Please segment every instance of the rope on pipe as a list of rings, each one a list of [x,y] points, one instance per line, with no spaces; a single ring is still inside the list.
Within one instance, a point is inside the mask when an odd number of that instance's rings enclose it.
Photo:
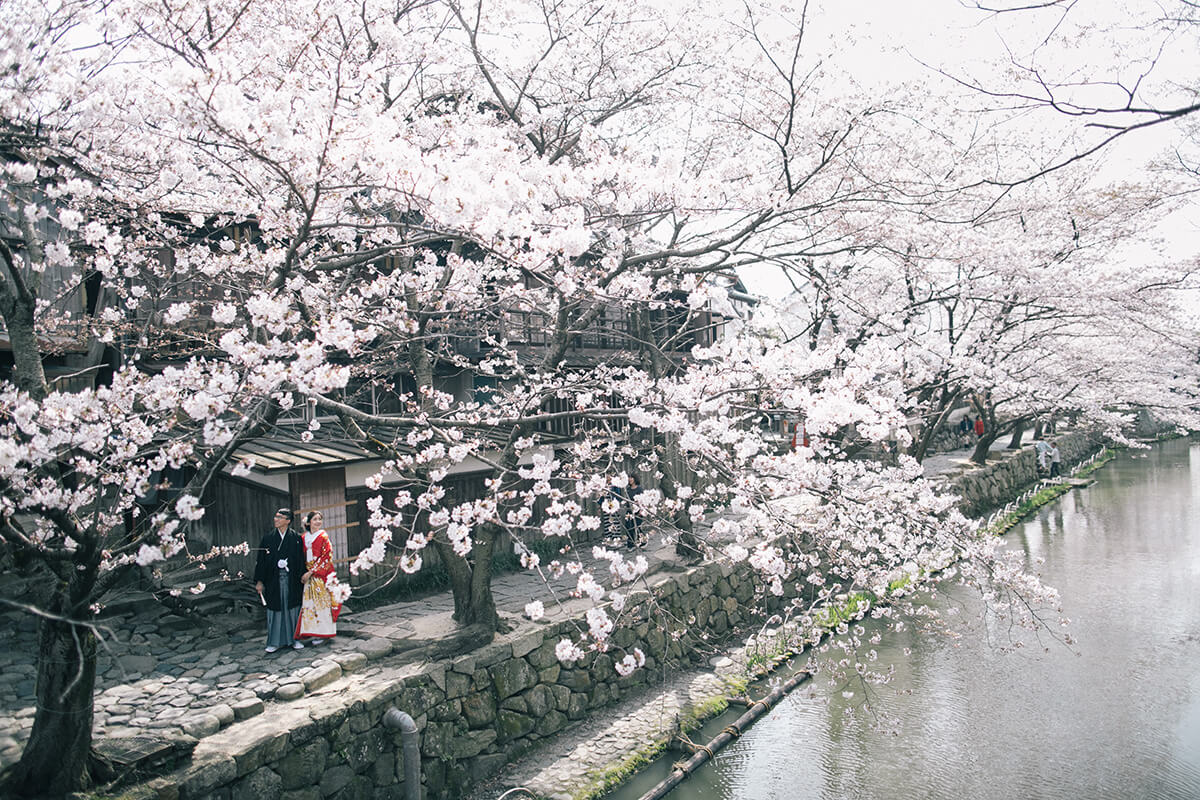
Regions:
[[[715,753],[739,735],[742,731],[776,704],[791,691],[811,676],[806,672],[797,672],[762,699],[756,701],[733,723],[725,728],[706,745],[697,747],[696,751],[687,761],[676,765],[668,777],[640,797],[639,800],[660,800],[704,763],[713,758]]]

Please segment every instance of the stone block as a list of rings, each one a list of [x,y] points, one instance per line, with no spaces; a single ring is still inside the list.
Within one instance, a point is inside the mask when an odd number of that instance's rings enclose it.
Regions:
[[[449,722],[440,723],[436,722],[429,722],[421,732],[421,754],[430,758],[439,759],[448,758],[454,741],[457,736],[465,732],[457,723]]]
[[[514,711],[500,710],[497,715],[497,722],[496,729],[499,735],[498,740],[502,742],[508,742],[519,738],[529,733],[534,729],[536,722],[532,717]]]
[[[278,763],[277,770],[282,779],[282,785],[285,790],[292,790],[315,786],[319,781],[326,768],[329,751],[329,743],[323,738],[317,738],[310,743],[292,751]]]
[[[552,640],[545,640],[539,647],[532,651],[527,655],[527,659],[530,664],[537,669],[545,669],[551,666],[559,664],[555,651],[556,643]]]
[[[156,778],[146,783],[146,785],[150,792],[150,796],[156,800],[179,800],[180,794],[180,788],[178,784],[173,782],[166,778]]]
[[[428,674],[433,685],[443,692],[446,692],[447,688],[446,678],[447,668],[445,662],[431,663],[426,669],[426,673]]]
[[[557,710],[565,712],[569,706],[571,692],[569,688],[560,684],[556,684],[549,687],[552,693],[554,701],[554,706]]]
[[[282,684],[275,689],[274,697],[279,700],[284,701],[289,701],[296,700],[305,694],[305,685],[301,682],[291,682]]]
[[[330,800],[361,800],[364,798],[372,797],[374,790],[369,778],[365,776],[356,776],[344,787],[338,791],[328,796]]]
[[[561,672],[561,666],[557,663],[538,671],[538,683],[551,684],[557,683]]]
[[[235,743],[230,750],[236,761],[239,775],[246,775],[283,757],[289,747],[290,735],[286,727],[281,729],[277,723],[259,717],[242,723],[238,729]]]
[[[345,748],[349,745],[353,735],[348,721],[343,721],[328,737],[331,750],[331,756],[336,756],[338,761],[342,760]]]
[[[377,637],[354,643],[355,649],[366,656],[370,661],[374,661],[390,655],[393,650],[393,645],[391,641],[387,639]]]
[[[569,699],[566,712],[569,720],[578,720],[584,718],[586,715],[588,704],[588,696],[582,693],[576,692],[572,692]]]
[[[651,588],[655,595],[660,598],[669,598],[678,591],[679,587],[673,577],[665,576],[660,579],[656,580],[651,583]]]
[[[366,732],[355,736],[345,748],[344,753],[347,763],[354,772],[360,774],[366,772],[389,746],[388,739],[384,729],[378,727]]]
[[[666,636],[662,630],[655,628],[649,631],[645,637],[646,649],[649,654],[661,659],[665,653],[666,647]]]
[[[387,787],[396,783],[396,753],[390,748],[386,748],[373,763],[369,774],[375,787]]]
[[[537,685],[528,690],[521,696],[525,703],[528,713],[537,718],[542,717],[554,707],[554,696],[549,686],[545,685]]]
[[[303,677],[305,691],[310,693],[322,688],[339,679],[342,675],[342,670],[339,664],[330,662],[317,667]]]
[[[544,641],[544,634],[540,631],[532,631],[521,636],[514,640],[511,645],[513,658],[523,658],[541,646]]]
[[[504,661],[511,658],[511,645],[499,642],[494,642],[475,651],[477,668],[482,667],[491,667]]]
[[[471,758],[483,752],[493,745],[498,740],[498,732],[494,729],[490,728],[482,730],[472,731],[464,735],[457,736],[450,744],[449,753],[452,758],[457,759]]]
[[[219,731],[221,727],[220,719],[216,715],[209,713],[202,713],[194,716],[183,723],[181,727],[186,734],[197,738],[202,738],[213,735]]]
[[[526,701],[522,695],[514,695],[501,702],[500,709],[515,711],[519,713],[530,713]]]
[[[478,783],[491,777],[499,772],[507,762],[507,756],[502,753],[481,755],[469,761],[469,772],[472,783]]]
[[[616,693],[614,693],[607,683],[597,683],[590,694],[588,703],[590,708],[599,708],[604,706],[616,699]]]
[[[591,674],[587,670],[577,669],[563,669],[560,673],[558,683],[573,691],[578,692],[590,691],[593,685]]]
[[[326,770],[320,778],[320,790],[323,797],[330,797],[347,786],[353,781],[355,774],[349,766],[339,765]]]
[[[264,709],[264,703],[256,697],[238,701],[232,705],[232,709],[237,720],[244,720],[262,713]]]
[[[459,699],[453,699],[440,704],[429,710],[429,718],[434,721],[444,722],[457,719],[463,715],[463,701]]]
[[[345,723],[349,715],[346,707],[340,704],[328,703],[323,703],[309,708],[308,713],[309,719],[323,730],[329,730],[337,728]]]
[[[431,709],[445,700],[445,694],[433,686],[416,686],[405,688],[398,696],[396,700],[397,707],[407,712],[415,719],[419,716],[424,715]]]
[[[229,725],[235,720],[235,714],[233,709],[230,705],[222,703],[214,706],[208,709],[208,713],[216,716],[222,727]]]
[[[471,676],[452,671],[446,674],[445,687],[445,691],[447,698],[457,698],[462,697],[471,691],[472,682]]]
[[[446,762],[439,759],[423,765],[425,781],[425,791],[424,796],[428,798],[439,798],[444,796],[446,784]]]
[[[335,655],[332,660],[340,666],[342,674],[348,674],[353,673],[358,671],[365,667],[368,662],[368,656],[360,652],[347,652]]]
[[[212,796],[219,787],[223,787],[232,782],[237,776],[237,767],[234,759],[227,755],[213,755],[192,765],[186,772],[180,786],[180,796],[186,798],[203,798]]]
[[[476,693],[468,696],[462,700],[462,711],[469,727],[475,729],[485,727],[491,724],[496,719],[496,708],[495,701],[489,693]]]
[[[590,671],[592,680],[597,682],[609,680],[615,676],[613,657],[604,652],[596,656]]]
[[[492,676],[497,698],[502,700],[518,693],[537,684],[537,673],[529,663],[523,658],[511,658],[492,667]]]
[[[277,773],[266,767],[262,767],[235,783],[231,790],[231,800],[281,800],[283,792],[281,778]]]
[[[551,710],[543,716],[539,718],[535,729],[538,734],[542,736],[547,736],[557,732],[566,726],[568,721],[566,716],[562,713],[556,710]]]
[[[473,655],[467,655],[455,660],[451,665],[451,670],[457,673],[472,676],[477,668],[476,660]]]

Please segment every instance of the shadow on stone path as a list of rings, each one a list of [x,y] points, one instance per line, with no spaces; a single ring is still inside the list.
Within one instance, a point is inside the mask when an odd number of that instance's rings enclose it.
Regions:
[[[132,609],[98,621],[100,642],[95,699],[94,742],[100,751],[124,764],[140,763],[170,751],[187,751],[188,743],[211,735],[235,722],[261,714],[268,704],[289,702],[344,680],[373,677],[389,666],[427,659],[436,646],[459,633],[452,619],[453,600],[449,590],[429,597],[393,603],[356,613],[349,610],[339,621],[338,637],[327,643],[265,654],[265,614],[260,610],[227,612],[199,619],[181,618],[134,592],[113,602],[115,608]],[[0,769],[16,762],[33,726],[37,648],[36,617],[19,611],[0,613]],[[577,578],[569,573],[548,582],[565,604],[553,603],[541,578],[536,573],[520,572],[497,576],[492,585],[500,616],[516,621],[532,598],[544,601],[547,620],[559,620],[589,603],[567,597]],[[659,543],[640,551],[649,564],[648,575],[675,567],[674,549]],[[590,566],[595,564],[589,545],[581,560]]]

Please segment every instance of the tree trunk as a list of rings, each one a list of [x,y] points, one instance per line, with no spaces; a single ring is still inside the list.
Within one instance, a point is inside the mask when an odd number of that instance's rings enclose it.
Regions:
[[[492,631],[501,630],[501,622],[496,608],[491,586],[493,559],[497,535],[493,530],[484,534],[476,536],[472,552],[474,562],[471,576],[469,601],[465,616],[458,621],[464,625],[481,625]]]
[[[1042,439],[1044,434],[1044,421],[1040,418],[1035,422],[1033,437],[1035,441]]]
[[[482,533],[475,538],[471,562],[456,554],[448,543],[435,539],[433,543],[448,573],[455,607],[453,618],[461,627],[482,626],[493,632],[499,630],[501,626],[490,585],[495,534]]]
[[[96,665],[96,638],[90,628],[55,619],[43,619],[40,624],[36,702],[37,708],[31,733],[20,760],[8,775],[5,788],[18,796],[60,796],[89,787],[93,782],[89,764],[93,719],[93,699]]]
[[[1008,445],[1007,449],[1013,450],[1020,449],[1022,436],[1025,430],[1026,424],[1023,420],[1018,420],[1014,422],[1012,436]]]
[[[987,455],[992,445],[998,437],[996,432],[986,429],[984,435],[977,440],[975,448],[970,458],[971,463],[982,464],[986,463]]]
[[[935,437],[945,426],[953,409],[961,394],[958,390],[948,391],[943,389],[936,405],[930,409],[930,414],[926,414],[922,423],[908,450],[908,454],[918,462],[923,462]],[[920,398],[919,407],[925,405],[932,397]]]
[[[455,607],[453,618],[461,622],[468,614],[470,599],[472,569],[470,563],[456,554],[450,544],[434,537],[432,543],[442,563],[447,571]]]

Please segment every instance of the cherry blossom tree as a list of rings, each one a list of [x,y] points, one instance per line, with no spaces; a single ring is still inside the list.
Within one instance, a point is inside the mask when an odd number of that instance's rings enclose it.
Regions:
[[[224,2],[13,2],[0,25],[0,142],[5,180],[0,198],[0,310],[15,362],[0,390],[0,559],[40,584],[43,595],[16,602],[41,618],[38,713],[23,758],[6,778],[8,791],[68,792],[104,777],[88,760],[98,604],[132,569],[186,554],[186,527],[204,514],[199,498],[222,469],[238,475],[253,466],[234,457],[242,442],[276,429],[293,406],[311,403],[336,418],[337,431],[381,456],[369,507],[373,541],[354,561],[355,571],[386,563],[414,572],[431,546],[450,572],[458,621],[489,635],[502,624],[490,592],[492,554],[511,542],[530,568],[579,574],[575,592],[594,601],[579,636],[562,642],[562,659],[604,648],[625,604],[621,589],[646,570],[645,559],[599,547],[610,575],[590,575],[571,554],[542,565],[532,543],[562,536],[576,548],[591,539],[633,472],[651,480],[635,504],[656,530],[700,552],[691,524],[710,520],[728,558],[748,561],[763,577],[763,595],[794,596],[797,618],[846,593],[884,593],[896,582],[962,558],[961,574],[986,592],[1021,591],[1032,602],[1054,598],[1008,562],[921,479],[909,459],[889,467],[858,457],[885,442],[904,443],[906,361],[887,336],[781,336],[793,323],[766,301],[751,312],[736,281],[739,267],[906,251],[914,209],[942,196],[927,164],[897,156],[915,129],[906,94],[880,98],[840,82],[806,48],[808,19],[759,3],[736,15],[698,3],[652,3],[633,12],[597,2]],[[771,435],[767,418],[774,412],[805,419],[815,442],[792,452]],[[193,475],[176,501],[147,513],[141,502],[175,468]],[[480,497],[448,494],[450,470],[469,463],[490,473]],[[590,361],[574,357],[577,341],[614,337],[613,355]],[[363,385],[387,395],[388,413],[355,402]],[[472,386],[450,392],[440,377],[469,373]],[[620,653],[622,670],[638,667],[639,653]],[[304,439],[330,433],[314,420]]]
[[[806,100],[794,69],[761,57],[774,43],[696,8],[662,7],[632,20],[596,5],[396,6],[326,3],[300,14],[284,3],[58,3],[13,3],[3,26],[4,270],[0,308],[16,362],[3,393],[3,557],[41,582],[47,594],[23,605],[42,617],[38,714],[23,758],[6,780],[13,791],[68,791],[101,776],[88,764],[97,602],[132,569],[183,553],[187,525],[204,514],[198,499],[219,470],[250,468],[230,461],[239,444],[272,428],[280,414],[309,399],[340,414],[346,432],[389,457],[378,481],[401,475],[419,488],[387,509],[374,503],[378,540],[359,559],[364,566],[382,559],[411,507],[424,516],[408,537],[408,568],[430,540],[442,551],[453,577],[461,620],[496,627],[487,566],[500,534],[594,528],[594,509],[637,455],[629,444],[615,445],[611,423],[654,382],[636,365],[565,368],[565,348],[613,306],[644,315],[629,347],[652,359],[710,303],[724,302],[713,281],[749,239],[781,220],[817,219],[874,190],[843,187],[836,176],[861,124],[853,111],[834,107],[800,131],[770,129],[772,107],[794,115]],[[496,352],[472,368],[495,375],[499,388],[488,405],[444,395],[432,385],[433,364],[456,363],[452,322],[478,319]],[[411,382],[397,392],[401,413],[369,419],[335,398],[358,375],[407,373]],[[447,465],[477,457],[496,469],[488,496],[466,503],[441,503]],[[503,328],[511,315],[537,311],[550,321],[536,365],[525,364]],[[766,72],[784,83],[786,92],[731,93],[710,107],[695,76],[717,69],[737,89]],[[539,425],[566,418],[610,432],[582,438],[567,457],[539,445]],[[146,518],[140,502],[171,468],[195,474],[177,501]],[[755,43],[759,57],[726,65],[710,45],[729,35]],[[703,513],[677,481],[666,484],[671,514]],[[669,301],[683,322],[654,323]],[[44,366],[58,358],[68,374],[48,377]],[[550,399],[567,400],[567,411],[546,411]],[[724,158],[738,149],[747,161],[730,167]]]

